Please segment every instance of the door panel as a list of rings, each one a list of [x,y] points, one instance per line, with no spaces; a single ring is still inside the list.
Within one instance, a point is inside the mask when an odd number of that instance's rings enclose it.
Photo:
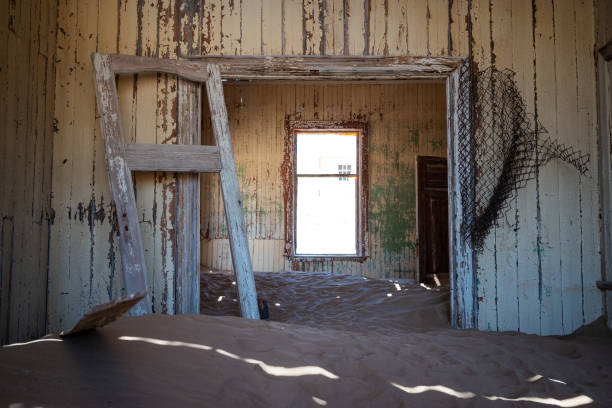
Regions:
[[[422,156],[417,157],[418,191],[418,223],[419,281],[426,283],[438,282],[445,285],[448,281],[449,263],[448,210],[447,165],[445,158]]]

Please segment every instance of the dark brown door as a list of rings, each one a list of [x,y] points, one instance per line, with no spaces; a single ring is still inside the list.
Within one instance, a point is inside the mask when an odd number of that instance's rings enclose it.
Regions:
[[[448,284],[449,262],[448,213],[447,158],[423,156],[417,157],[418,193],[418,238],[419,276],[420,282],[431,283]]]

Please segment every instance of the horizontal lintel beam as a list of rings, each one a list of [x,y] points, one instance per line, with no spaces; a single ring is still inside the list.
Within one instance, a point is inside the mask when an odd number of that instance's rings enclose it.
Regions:
[[[440,79],[446,77],[461,64],[463,57],[407,57],[397,56],[393,57],[353,56],[213,56],[208,55],[183,57],[187,61],[197,61],[204,64],[217,64],[220,68],[221,76],[226,79],[261,80],[350,80],[354,81],[365,80],[428,79]]]
[[[219,148],[215,146],[191,145],[163,144],[151,144],[138,143],[126,145],[126,155],[129,169],[133,171],[159,171],[182,172],[196,173],[205,172],[220,172],[221,166]]]
[[[116,74],[121,75],[144,73],[149,72],[153,73],[160,72],[171,74],[196,82],[205,82],[208,77],[205,63],[185,60],[167,59],[156,58],[118,54],[110,54],[112,71]]]

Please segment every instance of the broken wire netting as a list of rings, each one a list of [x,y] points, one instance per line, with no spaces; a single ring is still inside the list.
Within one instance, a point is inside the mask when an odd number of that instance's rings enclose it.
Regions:
[[[471,240],[472,246],[476,251],[482,250],[485,238],[509,208],[509,203],[516,198],[518,189],[525,187],[529,181],[536,177],[538,167],[544,165],[553,159],[559,159],[574,167],[582,175],[587,175],[590,156],[542,135],[547,133],[544,127],[527,112],[525,103],[514,81],[514,72],[510,70],[498,70],[494,67],[490,67],[472,76],[467,62],[460,67],[459,98],[457,105],[458,122],[458,175],[460,183],[462,206],[462,222],[461,235],[465,241]]]

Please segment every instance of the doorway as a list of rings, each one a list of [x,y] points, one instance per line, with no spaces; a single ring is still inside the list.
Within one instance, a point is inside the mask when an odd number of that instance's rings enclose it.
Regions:
[[[447,161],[445,157],[417,156],[417,185],[418,197],[417,218],[419,267],[418,271],[419,283],[438,285],[449,285],[449,251],[448,198],[448,182]]]

